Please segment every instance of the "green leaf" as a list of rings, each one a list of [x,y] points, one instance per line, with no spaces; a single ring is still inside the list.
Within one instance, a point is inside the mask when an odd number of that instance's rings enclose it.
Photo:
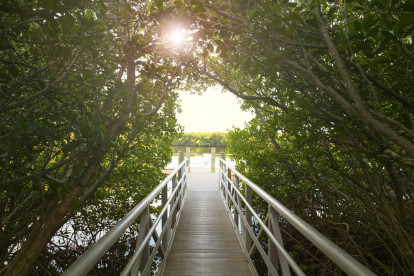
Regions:
[[[56,4],[56,0],[41,0],[41,5],[44,9],[48,10],[52,10]]]
[[[28,130],[28,125],[26,121],[27,120],[21,119],[23,120],[19,120],[19,126],[21,130],[26,131]]]
[[[409,12],[401,15],[398,19],[398,20],[396,24],[396,31],[401,34],[405,32],[404,31],[414,23],[414,14],[413,12]]]
[[[76,147],[80,145],[80,142],[76,140],[72,141],[71,141],[65,145],[62,149],[62,150],[64,153],[68,153],[75,149]]]
[[[362,20],[361,25],[363,31],[368,32],[370,28],[372,28],[374,24],[377,20],[376,15],[374,14],[369,14]]]
[[[82,72],[83,77],[85,80],[89,80],[87,81],[93,80],[94,74],[93,75],[93,71],[90,70],[86,70]]]
[[[0,50],[5,50],[10,49],[12,48],[8,41],[5,39],[0,39]]]
[[[15,78],[17,78],[19,74],[19,67],[13,64],[12,64],[8,66],[8,70],[11,75]]]
[[[147,14],[149,14],[153,3],[153,1],[149,1],[147,9]]]
[[[312,0],[310,6],[311,9],[318,8],[319,6],[319,0]]]
[[[72,210],[76,211],[77,210],[80,208],[80,202],[78,201],[74,203],[72,207]]]
[[[125,96],[130,92],[129,89],[128,89],[124,86],[118,86],[120,87],[115,87],[113,90],[114,99],[115,98],[119,99],[124,97]]]
[[[75,119],[76,115],[76,113],[69,109],[68,108],[65,112],[65,118],[70,121],[73,121],[71,120]]]
[[[84,14],[84,16],[87,20],[91,20],[93,13],[93,11],[89,9],[87,9]]]
[[[65,14],[65,15],[61,17],[61,22],[62,32],[67,35],[70,35],[74,33],[76,29],[75,22],[76,22],[75,18],[71,17],[73,16],[69,14]]]
[[[163,6],[163,2],[165,1],[161,0],[154,0],[155,5],[156,7],[161,9]]]

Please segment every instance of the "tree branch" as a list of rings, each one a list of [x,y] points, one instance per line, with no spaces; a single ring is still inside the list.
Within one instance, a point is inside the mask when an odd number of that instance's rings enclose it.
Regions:
[[[277,102],[271,98],[267,97],[255,96],[250,96],[239,93],[234,89],[227,83],[219,78],[204,70],[200,70],[197,65],[194,64],[199,72],[204,75],[213,80],[214,80],[220,84],[229,91],[238,97],[244,100],[252,101],[255,100],[262,100],[273,106],[277,107],[281,109],[285,112],[287,113],[288,112],[288,108]]]
[[[64,80],[69,74],[69,70],[74,64],[78,59],[85,48],[85,46],[82,46],[78,52],[72,60],[69,65],[65,67],[65,72],[63,73],[54,81],[48,86],[41,90],[29,96],[28,96],[21,100],[14,103],[10,104],[2,109],[0,113],[2,113],[20,106],[38,97],[46,94],[51,91],[53,86]]]
[[[169,88],[172,84],[173,79],[177,76],[181,68],[187,60],[188,60],[196,45],[197,44],[194,44],[186,55],[185,57],[178,65],[175,69],[164,88],[163,92],[155,108],[150,111],[146,112],[143,116],[146,117],[151,116],[158,112],[158,111],[161,107],[168,93]]]

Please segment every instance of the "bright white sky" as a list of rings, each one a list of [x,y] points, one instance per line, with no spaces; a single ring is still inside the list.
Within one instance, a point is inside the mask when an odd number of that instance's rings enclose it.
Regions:
[[[240,109],[241,104],[238,101],[236,96],[229,92],[222,92],[221,87],[211,87],[205,91],[202,95],[192,95],[188,92],[180,92],[180,96],[182,113],[177,115],[178,123],[185,127],[184,132],[217,132],[215,131],[225,132],[234,126],[242,128],[246,122],[253,118],[253,114],[249,112],[245,112]]]

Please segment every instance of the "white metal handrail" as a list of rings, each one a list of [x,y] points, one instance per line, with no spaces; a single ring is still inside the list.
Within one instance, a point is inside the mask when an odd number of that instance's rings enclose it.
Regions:
[[[96,243],[90,248],[61,275],[67,276],[77,276],[86,275],[93,267],[105,254],[125,231],[140,217],[140,225],[135,252],[121,274],[122,275],[149,275],[152,263],[158,250],[161,249],[161,254],[165,256],[167,255],[172,243],[172,239],[182,208],[187,186],[187,175],[188,159],[186,159],[167,177],[137,205],[127,214],[108,232]],[[153,223],[149,213],[149,206],[160,193],[162,198],[162,210]],[[149,245],[151,237],[157,237],[152,253],[149,256]],[[172,180],[172,192],[168,197],[168,183]],[[161,233],[158,235],[155,228],[162,222]]]
[[[283,276],[291,276],[289,266],[298,275],[305,275],[298,265],[284,248],[279,226],[279,216],[281,216],[301,233],[339,267],[349,275],[375,275],[375,274],[338,246],[324,236],[263,190],[220,158],[220,168],[219,177],[220,189],[222,192],[223,198],[229,211],[234,210],[233,219],[237,228],[242,230],[242,233],[237,232],[247,253],[251,257],[257,249],[260,253],[268,269],[270,275],[278,275],[279,265]],[[267,202],[269,211],[264,223],[252,206],[252,193],[253,191],[264,200]],[[263,249],[259,240],[265,232],[269,238],[268,255]],[[255,234],[252,229],[252,217],[261,225],[261,229],[257,236]],[[240,186],[241,180],[245,185],[245,196],[240,191]],[[231,180],[231,174],[234,174],[234,181]],[[244,209],[243,211],[242,200],[244,203]]]

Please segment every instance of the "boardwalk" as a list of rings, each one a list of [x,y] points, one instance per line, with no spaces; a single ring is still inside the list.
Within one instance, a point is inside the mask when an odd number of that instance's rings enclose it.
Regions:
[[[164,272],[164,276],[177,275],[252,275],[250,271],[246,257],[243,252],[219,192],[218,191],[218,175],[205,172],[190,172],[188,182],[188,192],[187,196],[172,247],[167,259],[166,267]]]

